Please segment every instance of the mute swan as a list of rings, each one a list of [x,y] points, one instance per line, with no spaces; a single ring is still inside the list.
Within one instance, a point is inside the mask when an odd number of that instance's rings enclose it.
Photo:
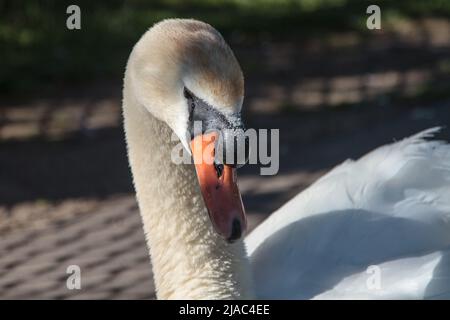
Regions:
[[[124,77],[123,102],[124,123],[130,166],[151,259],[158,299],[326,298],[415,298],[448,297],[450,293],[450,147],[442,142],[424,140],[438,129],[430,129],[399,142],[379,148],[356,161],[349,160],[334,169],[273,214],[244,240],[238,239],[245,228],[245,218],[235,179],[235,169],[226,163],[219,174],[213,164],[198,165],[176,164],[171,161],[171,153],[177,142],[171,140],[172,132],[177,135],[187,150],[192,149],[193,141],[203,143],[204,135],[186,137],[194,118],[202,119],[214,129],[243,127],[239,117],[244,95],[242,71],[231,50],[217,31],[209,25],[195,20],[170,19],[160,22],[145,33],[132,50]],[[220,189],[209,188],[220,182]]]

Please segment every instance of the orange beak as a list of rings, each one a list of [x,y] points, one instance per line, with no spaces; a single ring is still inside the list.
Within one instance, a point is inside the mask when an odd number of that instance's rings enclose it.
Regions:
[[[194,137],[191,142],[191,149],[198,179],[203,198],[209,214],[212,223],[215,230],[229,242],[239,239],[246,230],[247,223],[245,213],[240,193],[237,184],[237,178],[236,169],[228,165],[217,165],[214,163],[215,149],[215,143],[219,136],[218,132],[212,132]]]

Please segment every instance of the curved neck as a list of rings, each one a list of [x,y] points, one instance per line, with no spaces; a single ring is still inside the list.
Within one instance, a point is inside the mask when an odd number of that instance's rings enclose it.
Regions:
[[[130,164],[137,198],[152,262],[157,297],[161,299],[221,299],[250,298],[250,279],[248,261],[243,241],[239,241],[233,244],[228,244],[214,232],[202,199],[193,165],[176,165],[171,160],[171,152],[176,143],[171,141],[172,130],[164,123],[156,119],[141,105],[137,101],[127,87],[127,81],[125,81],[123,106],[124,124]]]

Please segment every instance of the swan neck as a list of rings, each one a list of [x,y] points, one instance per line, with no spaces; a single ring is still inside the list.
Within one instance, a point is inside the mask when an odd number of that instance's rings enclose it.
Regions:
[[[250,286],[249,265],[243,241],[228,244],[214,232],[202,199],[193,165],[177,165],[171,161],[171,152],[180,141],[171,141],[172,131],[165,123],[153,117],[130,93],[125,82],[123,107],[125,132],[129,159],[138,203],[151,259],[157,295],[161,299],[234,299],[250,297]]]

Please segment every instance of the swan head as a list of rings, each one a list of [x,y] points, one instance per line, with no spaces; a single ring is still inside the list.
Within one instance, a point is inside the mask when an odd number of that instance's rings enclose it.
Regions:
[[[201,192],[212,223],[216,231],[230,242],[240,238],[246,227],[246,219],[241,198],[236,181],[236,168],[246,162],[249,147],[244,147],[244,155],[232,157],[231,163],[228,156],[218,159],[218,155],[229,154],[230,148],[236,153],[240,144],[246,139],[243,134],[243,125],[240,114],[244,93],[244,81],[241,69],[232,51],[218,31],[208,24],[196,20],[170,19],[158,23],[145,33],[135,46],[131,54],[127,67],[127,77],[134,95],[138,102],[156,118],[166,123],[178,137],[183,145],[193,158]]]

